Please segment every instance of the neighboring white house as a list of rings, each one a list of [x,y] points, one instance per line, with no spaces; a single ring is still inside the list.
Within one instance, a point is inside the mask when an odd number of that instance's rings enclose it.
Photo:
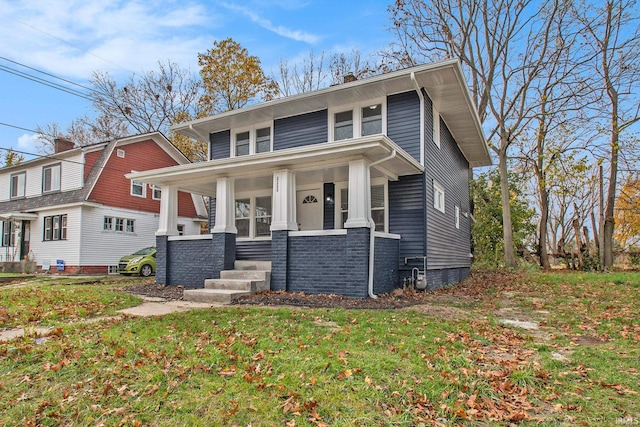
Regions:
[[[116,266],[119,258],[147,246],[154,246],[159,220],[161,189],[126,179],[125,174],[135,171],[142,171],[189,163],[188,159],[160,133],[150,133],[77,148],[69,140],[57,139],[54,154],[0,169],[0,226],[1,236],[0,261],[17,261],[27,258],[35,260],[39,268],[64,271],[68,273],[106,273],[110,266]],[[184,193],[179,194],[177,234],[200,234],[200,223],[207,220],[207,213],[202,197]]]

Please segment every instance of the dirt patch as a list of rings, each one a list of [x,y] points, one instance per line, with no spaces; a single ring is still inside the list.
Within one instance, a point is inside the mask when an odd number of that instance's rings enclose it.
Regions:
[[[126,292],[137,295],[175,300],[181,300],[183,297],[184,286],[167,286],[150,282],[141,283],[121,288]]]
[[[608,342],[607,340],[594,336],[584,335],[579,336],[575,336],[571,338],[571,342],[576,345],[589,346],[595,346],[604,344]]]
[[[424,314],[447,319],[454,320],[462,320],[470,318],[471,313],[467,311],[457,308],[453,307],[441,306],[429,304],[422,304],[414,306],[407,308]]]

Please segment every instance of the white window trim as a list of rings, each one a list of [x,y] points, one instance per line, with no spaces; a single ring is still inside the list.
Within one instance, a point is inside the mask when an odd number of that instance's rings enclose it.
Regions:
[[[348,180],[334,183],[335,186],[334,191],[334,229],[344,229],[344,225],[342,222],[341,201],[341,189],[348,189]],[[389,214],[388,191],[388,180],[383,177],[371,179],[371,186],[384,185],[384,233],[388,233],[389,223]]]
[[[130,195],[135,197],[146,198],[147,186],[144,182],[136,181],[132,179],[130,185]],[[140,195],[133,193],[134,183],[138,183],[141,185],[142,189],[142,194]],[[131,171],[132,173],[138,171]]]
[[[160,186],[152,185],[151,187],[152,199],[155,200],[161,200],[161,196],[156,198],[155,193],[156,190],[161,192],[162,190]]]
[[[460,207],[456,205],[455,208],[455,227],[456,229],[460,229]]]
[[[436,106],[432,106],[433,128],[432,139],[435,145],[439,148],[441,148],[440,133],[440,115],[438,111],[435,107]]]
[[[47,193],[51,193],[61,191],[62,187],[62,170],[61,163],[56,163],[54,164],[44,165],[41,170],[42,177],[42,181],[41,185],[42,193],[46,194]],[[54,177],[53,170],[58,169],[58,183],[57,181],[58,186],[57,188],[52,188],[48,190],[45,190],[45,169],[52,169],[51,180],[51,186],[53,187],[54,181]]]
[[[381,104],[382,130],[382,134],[387,135],[387,110],[386,97],[385,97],[368,100],[363,102],[347,104],[329,108],[328,113],[329,126],[328,127],[328,141],[333,142],[334,138],[335,114],[351,110],[352,111],[353,129],[353,138],[360,138],[362,131],[362,108],[377,104]]]
[[[440,212],[445,213],[445,190],[443,186],[437,182],[438,181],[433,180],[433,207]]]
[[[269,128],[270,130],[270,146],[269,151],[273,151],[273,121],[265,122],[246,127],[234,128],[230,129],[230,157],[243,157],[241,156],[236,156],[236,136],[238,133],[249,132],[249,155],[256,154],[256,142],[257,136],[256,134],[258,129]]]
[[[249,225],[249,237],[237,237],[237,241],[248,241],[271,240],[271,235],[267,236],[256,236],[256,228],[255,224],[256,218],[256,198],[266,197],[270,197],[272,205],[271,214],[273,220],[273,197],[271,189],[264,191],[248,193],[239,193],[234,195],[234,213],[235,215],[235,201],[241,199],[249,199],[250,201]],[[234,224],[235,224],[236,217],[234,215]]]

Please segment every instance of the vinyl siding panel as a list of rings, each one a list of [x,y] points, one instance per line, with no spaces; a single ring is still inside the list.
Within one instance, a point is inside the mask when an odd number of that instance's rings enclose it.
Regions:
[[[226,158],[230,158],[230,130],[223,131],[210,134],[209,156],[209,160]]]
[[[74,266],[79,265],[80,259],[80,242],[85,237],[81,235],[82,210],[79,206],[61,209],[53,209],[39,212],[38,218],[30,222],[30,251],[33,255],[37,265],[42,265],[44,260],[50,260],[52,271],[56,269],[56,259],[64,259],[65,265]],[[48,216],[59,215],[67,214],[67,240],[49,241],[44,241],[44,218]]]
[[[421,262],[404,264],[404,257],[421,257],[425,255],[425,202],[424,181],[423,174],[404,176],[397,181],[389,181],[388,186],[389,214],[389,232],[401,236],[399,251],[399,264],[400,270],[405,270],[421,264]]]
[[[327,142],[328,138],[328,122],[327,109],[315,112],[274,120],[274,150],[279,150],[296,147]]]
[[[469,211],[469,166],[444,122],[440,118],[440,149],[434,144],[432,136],[432,105],[430,99],[425,96],[425,130],[426,134],[425,143],[425,180],[427,215],[427,252],[429,269],[465,268],[470,266],[470,219],[461,214]],[[440,212],[433,207],[433,183],[435,179],[445,190],[445,213]],[[455,206],[460,206],[460,228],[456,230],[455,223]]]
[[[415,91],[414,91],[387,96],[387,135],[391,139],[404,150],[418,161],[420,161],[420,99]]]

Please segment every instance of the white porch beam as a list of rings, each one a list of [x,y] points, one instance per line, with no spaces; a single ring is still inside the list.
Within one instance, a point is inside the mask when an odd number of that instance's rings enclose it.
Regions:
[[[159,227],[156,233],[156,236],[163,236],[176,235],[178,234],[177,227],[178,205],[178,191],[176,187],[172,186],[163,186],[161,189],[160,210],[159,219]]]
[[[275,231],[287,230],[294,231],[298,231],[296,205],[296,175],[289,170],[280,170],[273,173],[273,190],[272,205],[273,209],[270,230]]]
[[[369,162],[364,159],[349,161],[348,203],[348,218],[344,226],[346,228],[366,228],[370,227],[371,210],[370,181],[370,173]]]
[[[235,182],[233,178],[224,177],[217,180],[216,195],[216,208],[215,225],[211,233],[230,233],[237,234],[237,229],[235,225]]]

